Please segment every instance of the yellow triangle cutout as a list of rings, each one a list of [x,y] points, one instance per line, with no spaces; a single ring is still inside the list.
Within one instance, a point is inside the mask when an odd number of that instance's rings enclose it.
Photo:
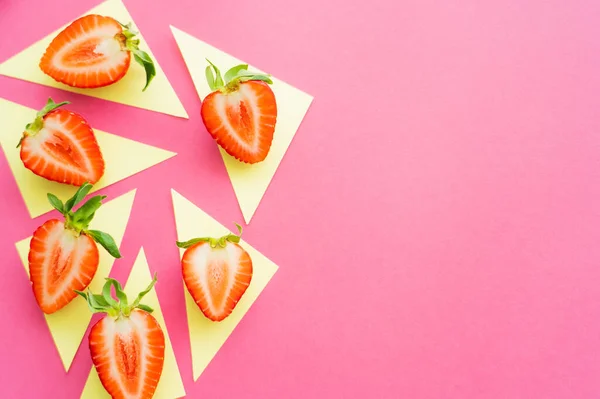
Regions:
[[[47,199],[47,193],[52,193],[61,198],[69,198],[76,192],[76,187],[49,181],[34,174],[24,166],[20,158],[19,151],[16,147],[26,124],[34,120],[37,111],[0,98],[0,118],[3,122],[0,131],[0,145],[3,149],[30,216],[34,218],[53,209]],[[175,156],[175,153],[94,129],[95,134],[102,151],[106,166],[104,175],[94,186],[92,192],[101,189]]]
[[[92,315],[85,301],[80,298],[75,298],[72,302],[56,313],[44,316],[65,369],[68,371],[86,331]],[[122,241],[134,202],[135,189],[128,193],[106,202],[99,208],[89,228],[106,232],[112,236],[119,247]],[[105,278],[109,276],[115,259],[99,245],[99,266],[93,279],[89,286],[92,291],[96,292],[101,291]],[[31,237],[16,243],[16,247],[28,277],[29,276],[28,263],[28,254]],[[35,302],[32,291],[31,300]],[[68,198],[58,197],[63,201]]]
[[[186,393],[175,356],[155,289],[152,289],[144,298],[142,303],[147,305],[154,309],[153,315],[157,320],[162,328],[165,335],[165,359],[162,373],[156,390],[153,399],[175,399],[184,397]],[[124,289],[129,298],[135,298],[139,292],[143,291],[148,285],[152,279],[152,277],[146,257],[143,248],[141,248]],[[94,366],[91,369],[80,399],[110,399],[110,395],[106,391],[102,385]],[[157,287],[160,283],[160,274],[158,277]]]
[[[184,290],[190,338],[194,381],[196,381],[212,360],[238,324],[248,311],[278,269],[278,266],[241,239],[240,244],[249,254],[253,263],[253,277],[247,290],[230,316],[221,322],[212,322],[203,315],[184,286]],[[231,232],[206,213],[172,189],[172,195],[176,224],[178,241],[183,241],[202,236],[214,236],[219,237]],[[181,249],[180,253],[181,257],[185,251]]]
[[[276,97],[278,108],[278,116],[272,146],[266,159],[261,163],[250,165],[242,163],[227,154],[223,149],[219,147],[222,156],[241,210],[247,224],[249,223],[257,208],[305,115],[312,101],[313,97],[273,77],[272,89]],[[172,26],[170,26],[199,96],[201,100],[211,92],[206,80],[205,71],[208,59],[223,70],[243,62]],[[254,71],[261,71],[253,66],[248,67]]]
[[[153,111],[184,118],[189,117],[166,76],[142,35],[138,34],[141,43],[140,49],[146,51],[154,61],[156,69],[156,76],[146,90],[142,92],[146,80],[144,68],[132,59],[130,68],[124,78],[112,85],[103,88],[87,89],[74,88],[55,81],[50,77],[44,74],[39,67],[39,62],[47,47],[55,36],[78,17],[74,17],[54,32],[17,54],[0,65],[0,74],[27,81],[72,92]],[[96,14],[112,17],[123,24],[134,21],[121,0],[107,0],[83,15]],[[137,30],[134,25],[132,29]]]

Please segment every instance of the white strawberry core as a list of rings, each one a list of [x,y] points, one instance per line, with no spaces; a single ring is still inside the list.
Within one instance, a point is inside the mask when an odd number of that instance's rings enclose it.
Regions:
[[[243,101],[246,107],[251,108],[252,113],[255,117],[253,119],[254,124],[253,131],[257,133],[260,129],[259,123],[260,119],[260,109],[257,105],[260,99],[256,96],[256,92],[249,87],[244,85],[240,85],[238,90],[222,96],[217,96],[215,99],[216,104],[215,108],[219,115],[220,120],[222,121],[228,132],[235,132],[236,130],[230,125],[227,110],[231,108],[238,110],[240,101]],[[248,151],[255,152],[260,148],[260,135],[256,134],[253,138],[253,142],[249,145],[243,140],[236,140],[238,144]]]
[[[56,139],[52,132],[59,129],[62,131],[62,124],[54,124],[54,126],[49,126],[53,123],[50,121],[45,122],[45,126],[36,134],[30,137],[28,141],[28,145],[30,150],[34,152],[42,151],[45,144],[55,144]]]
[[[80,153],[85,153],[85,151],[76,135],[66,127],[72,124],[72,118],[75,116],[71,113],[67,114],[64,113],[59,116],[55,115],[48,117],[44,120],[44,127],[36,134],[29,137],[25,144],[29,153],[33,156],[36,155],[46,159],[49,165],[53,165],[55,161],[45,148],[47,146],[58,146],[65,147],[67,143],[63,143],[61,139],[52,132],[60,132],[70,139],[69,145],[75,146]],[[78,165],[87,170],[91,170],[92,167],[90,159],[85,158],[85,165]],[[69,169],[75,173],[80,173],[76,167],[68,164],[61,165],[66,169]],[[23,161],[27,161],[28,158]]]
[[[111,79],[118,75],[124,64],[128,58],[128,51],[121,51],[119,41],[114,37],[120,32],[119,28],[111,24],[93,27],[93,29],[87,32],[83,32],[58,50],[52,58],[52,62],[56,68],[66,73],[82,73],[83,70],[92,76],[94,73],[107,72]],[[89,57],[85,50],[79,55],[76,54],[89,46],[94,46],[88,49],[98,57]]]
[[[78,245],[80,242],[77,235],[73,230],[59,228],[54,230],[52,235],[47,238],[48,245],[53,248],[60,247],[59,255],[54,264],[60,266],[65,266],[72,262],[72,264],[80,264],[81,260],[85,255],[88,249],[87,245]],[[63,275],[55,291],[55,295],[46,294],[51,302],[53,300],[63,292],[64,288],[73,278],[77,278],[79,273],[78,268],[72,268],[67,275]],[[51,270],[56,275],[61,275],[65,269],[52,269],[51,264],[53,260],[53,256],[48,256],[47,261],[42,270],[44,270],[43,280],[47,281]],[[81,276],[85,278],[90,276]]]
[[[77,256],[82,254],[74,251],[77,243],[76,233],[72,230],[68,229],[63,230],[65,231],[58,231],[57,236],[59,243],[60,250],[59,257],[56,264],[64,266],[68,264],[69,258],[74,255]],[[76,274],[77,270],[76,271],[74,267],[70,274]],[[63,270],[56,270],[56,274],[61,274]],[[67,282],[69,278],[66,278],[62,281]]]
[[[121,51],[121,47],[118,41],[113,38],[109,38],[102,41],[94,48],[94,53],[106,56],[110,58],[111,57],[117,54]]]
[[[129,341],[129,337],[136,332],[140,340],[139,351],[140,349],[140,359],[145,359],[147,356],[147,348],[149,345],[145,332],[146,328],[146,323],[143,317],[136,312],[132,312],[128,318],[121,318],[117,319],[107,316],[104,321],[103,336],[102,340],[105,344],[108,353],[113,354],[118,352],[114,345],[118,342],[116,338],[120,336],[124,342]],[[119,370],[117,361],[112,361],[110,371],[111,379],[121,384],[121,370]],[[139,375],[145,375],[146,362],[142,360],[140,364]],[[121,390],[126,393],[128,388],[122,385]],[[136,399],[138,396],[127,398],[130,399]]]
[[[219,247],[214,249],[207,245],[201,245],[193,254],[191,261],[193,268],[193,275],[197,276],[203,291],[209,293],[211,290],[209,280],[214,281],[219,281],[224,278],[228,278],[226,292],[230,292],[236,281],[235,277],[239,272],[240,262],[239,260],[243,253],[241,249],[234,245],[228,245],[224,248]],[[207,295],[207,303],[210,309],[217,309],[210,295]],[[222,267],[231,268],[230,272],[225,274],[221,273]]]

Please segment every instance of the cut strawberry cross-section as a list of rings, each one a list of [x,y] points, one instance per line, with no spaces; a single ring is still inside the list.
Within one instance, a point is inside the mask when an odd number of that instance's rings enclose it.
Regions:
[[[84,88],[96,88],[111,85],[122,79],[129,69],[131,60],[131,53],[133,53],[134,59],[143,66],[146,72],[146,83],[143,90],[147,88],[156,73],[154,63],[147,53],[139,49],[139,41],[136,37],[137,33],[131,30],[131,24],[124,25],[111,17],[92,14],[77,19],[58,34],[52,41],[41,58],[39,66],[42,71],[57,81],[73,87]]]
[[[50,97],[44,108],[37,113],[35,120],[27,125],[17,147],[20,147],[20,157],[25,167],[37,175],[49,180],[71,185],[80,186],[86,182],[94,184],[104,175],[105,165],[101,150],[91,127],[84,118],[80,115],[59,107],[70,103],[65,101],[57,104]]]
[[[277,115],[277,105],[275,96],[269,85],[272,81],[269,75],[249,72],[246,64],[234,66],[226,72],[223,79],[218,68],[209,61],[210,65],[206,69],[206,76],[212,93],[205,97],[201,106],[201,114],[203,122],[207,130],[220,146],[230,155],[243,162],[252,164],[263,161],[269,153],[273,139]]]
[[[73,300],[76,296],[75,290],[83,290],[89,285],[96,273],[99,262],[99,253],[96,243],[100,244],[115,258],[121,258],[119,250],[114,240],[109,234],[88,228],[96,212],[105,196],[94,196],[75,211],[72,210],[74,206],[81,202],[92,188],[92,184],[86,183],[76,192],[74,196],[64,203],[54,195],[49,193],[48,198],[54,208],[63,214],[65,220],[52,219],[45,222],[35,231],[31,240],[28,258],[30,278],[34,295],[39,306],[43,312],[48,314],[53,313],[61,309]]]
[[[178,247],[186,249],[182,258],[182,274],[187,289],[197,305],[205,316],[212,321],[221,321],[230,315],[246,291],[251,281],[253,273],[252,261],[248,253],[239,244],[242,228],[237,224],[239,235],[229,234],[219,238],[205,237],[192,239],[185,242],[177,242]]]
[[[89,335],[89,347],[93,363],[104,388],[113,398],[124,398],[149,399],[153,397],[163,370],[165,350],[165,336],[157,320],[151,315],[153,309],[139,302],[152,289],[157,280],[156,274],[149,286],[130,304],[127,297],[118,281],[108,277],[101,294],[76,292],[87,300],[88,306],[93,313],[104,313],[108,314],[93,326]],[[111,288],[114,287],[117,300],[112,297]]]

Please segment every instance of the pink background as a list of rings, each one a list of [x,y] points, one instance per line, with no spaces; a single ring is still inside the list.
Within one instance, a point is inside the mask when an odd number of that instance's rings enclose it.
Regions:
[[[0,77],[0,96],[36,108],[51,94],[57,100],[67,99],[98,128],[178,152],[178,157],[102,191],[111,197],[139,188],[114,277],[126,279],[140,245],[145,246],[151,267],[162,276],[157,288],[189,398],[600,398],[600,112],[600,2],[576,0],[435,1],[428,0],[318,1],[125,1],[192,118],[183,120]],[[169,29],[169,23],[267,71],[316,96],[313,105],[244,237],[281,266],[279,272],[200,379],[193,383],[170,192],[171,186],[228,226],[242,218],[218,151],[201,124],[198,97]],[[0,157],[0,185],[2,326],[0,330],[1,398],[76,398],[82,390],[91,362],[85,347],[80,348],[69,375],[65,374],[41,315],[35,305],[13,242],[29,235],[47,216],[30,221],[4,157]],[[0,62],[100,1],[62,0],[33,2],[0,0]]]

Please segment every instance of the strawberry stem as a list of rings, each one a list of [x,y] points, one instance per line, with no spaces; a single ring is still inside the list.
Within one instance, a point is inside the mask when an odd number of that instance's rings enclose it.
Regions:
[[[219,90],[224,93],[229,93],[237,90],[240,83],[253,80],[263,81],[269,84],[273,84],[270,75],[248,71],[248,64],[243,64],[237,65],[231,68],[225,73],[224,78],[221,77],[221,72],[210,60],[206,59],[209,64],[205,70],[205,75],[210,88],[213,91]]]
[[[236,226],[238,230],[238,235],[232,234],[231,233],[221,237],[220,238],[206,237],[195,238],[184,242],[177,241],[176,243],[179,248],[186,249],[200,242],[208,242],[212,249],[218,247],[225,248],[228,242],[239,243],[241,238],[242,232],[242,227],[236,223]]]
[[[21,145],[23,140],[28,136],[33,136],[37,134],[43,127],[44,123],[44,118],[47,114],[56,109],[71,102],[66,101],[58,103],[58,104],[53,101],[52,98],[49,98],[45,106],[40,110],[36,113],[36,117],[33,122],[26,125],[25,130],[17,146],[17,149]]]
[[[146,83],[142,91],[146,90],[150,83],[156,75],[156,69],[153,61],[149,54],[139,49],[140,40],[135,36],[140,32],[133,31],[131,28],[131,23],[123,24],[117,21],[123,28],[123,31],[116,36],[116,38],[121,44],[123,50],[129,51],[133,54],[135,61],[139,63],[145,69],[146,75]]]
[[[152,308],[146,305],[140,303],[141,299],[153,288],[157,281],[157,274],[155,273],[153,279],[149,285],[144,291],[140,292],[133,303],[129,304],[127,296],[123,290],[121,284],[117,280],[110,278],[106,278],[106,282],[102,289],[102,294],[92,294],[89,288],[87,293],[81,291],[75,290],[75,292],[86,300],[89,308],[92,313],[106,313],[110,316],[118,319],[124,317],[128,317],[135,308],[140,309],[150,313],[154,312]],[[111,290],[114,287],[117,300],[112,297]]]

